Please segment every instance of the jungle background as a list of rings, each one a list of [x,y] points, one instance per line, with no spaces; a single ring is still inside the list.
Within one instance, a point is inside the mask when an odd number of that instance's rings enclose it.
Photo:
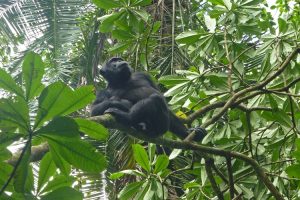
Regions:
[[[300,106],[300,55],[300,3],[295,0],[202,0],[92,0],[2,0],[0,6],[0,199],[202,199],[300,199],[300,193]],[[111,115],[90,118],[90,106],[95,98],[95,91],[105,88],[105,82],[98,72],[100,66],[112,56],[121,57],[128,61],[135,71],[146,71],[151,75],[164,94],[171,109],[190,127],[204,127],[208,133],[202,142],[181,141],[167,132],[163,138],[148,138],[127,127],[120,127]],[[155,150],[161,145],[173,151],[165,154]]]

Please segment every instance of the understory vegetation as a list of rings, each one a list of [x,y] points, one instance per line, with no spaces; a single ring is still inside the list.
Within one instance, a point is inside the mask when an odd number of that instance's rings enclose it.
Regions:
[[[300,5],[298,1],[288,0],[267,1],[263,0],[107,0],[3,0],[0,6],[0,199],[40,199],[44,200],[63,199],[67,200],[88,199],[187,199],[300,199]],[[150,74],[166,98],[171,109],[189,128],[200,127],[207,129],[207,135],[201,142],[181,141],[170,132],[159,138],[148,137],[130,127],[123,127],[110,115],[90,117],[90,106],[95,99],[95,91],[105,88],[105,81],[99,74],[99,69],[110,57],[121,57],[129,63],[134,71],[144,71]]]

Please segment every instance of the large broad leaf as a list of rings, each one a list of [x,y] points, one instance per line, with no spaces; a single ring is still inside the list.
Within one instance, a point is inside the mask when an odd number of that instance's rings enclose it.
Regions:
[[[55,190],[62,187],[70,186],[74,183],[76,179],[74,177],[70,176],[65,176],[64,174],[60,174],[55,176],[54,176],[53,180],[50,181],[46,186],[42,188],[42,192],[54,191]]]
[[[39,192],[43,185],[44,185],[48,182],[50,177],[54,175],[56,171],[56,167],[54,162],[53,161],[50,153],[47,153],[43,158],[40,163],[39,169],[38,186],[37,191]]]
[[[78,89],[74,91],[65,84],[61,82],[57,82],[52,84],[45,88],[39,98],[39,107],[37,117],[36,116],[35,128],[39,126],[44,122],[56,116],[61,116],[69,114],[80,109],[84,107],[92,101],[95,97],[92,86],[85,86]]]
[[[79,118],[75,119],[75,120],[78,125],[80,131],[86,134],[90,137],[99,140],[103,140],[107,139],[108,135],[108,131],[105,127],[100,124],[89,120]]]
[[[83,198],[83,194],[76,190],[70,187],[63,187],[53,191],[52,192],[47,194],[40,199],[44,200],[53,200],[57,199],[66,200],[82,200]]]
[[[74,119],[66,117],[58,117],[56,118],[55,118],[45,126],[35,132],[35,135],[44,135],[42,134],[51,135],[57,135],[61,137],[67,137],[71,139],[75,139],[75,138],[79,139],[80,131],[79,133],[79,128],[77,124]]]
[[[168,167],[169,163],[169,159],[168,156],[164,155],[159,155],[157,158],[155,165],[154,173],[156,173],[160,172]]]
[[[201,34],[199,32],[193,31],[186,31],[188,32],[184,32],[180,34],[176,37],[176,41],[179,43],[186,44],[190,44],[196,42],[200,38]]]
[[[89,144],[78,139],[74,139],[58,136],[60,135],[48,134],[43,134],[42,137],[47,140],[50,146],[50,149],[52,149],[57,153],[64,159],[75,167],[81,169],[85,171],[94,172],[99,172],[105,169],[106,167],[106,160],[104,156],[100,153],[96,151],[94,147],[93,147]]]
[[[31,151],[31,145],[29,144],[24,147],[25,148],[27,148],[23,151],[25,151],[22,157],[22,159],[16,171],[16,173],[14,179],[14,188],[16,192],[23,193],[25,192],[25,184],[28,177],[29,164]]]
[[[112,31],[114,24],[114,22],[118,20],[125,12],[124,9],[123,11],[119,11],[119,12],[106,15],[105,15],[97,19],[102,22],[99,29],[100,29],[100,31],[104,33]]]
[[[130,6],[143,6],[150,5],[152,2],[152,0],[131,0],[130,2]]]
[[[23,92],[21,88],[17,85],[13,78],[5,71],[2,69],[0,69],[0,88],[1,88],[8,91],[16,94],[21,97],[22,95],[23,97]]]
[[[19,97],[14,98],[16,99],[1,99],[0,102],[0,119],[1,123],[6,122],[17,125],[20,129],[24,131],[29,129],[29,112],[28,107],[24,99]]]
[[[130,198],[137,193],[141,188],[144,183],[143,181],[139,181],[141,182],[137,182],[131,183],[126,186],[122,189],[118,195],[119,200],[120,199],[124,199],[124,200],[128,199],[132,199]]]
[[[139,144],[136,144],[132,145],[134,156],[135,159],[138,164],[144,169],[149,172],[150,172],[150,163],[149,158],[144,148]]]
[[[25,57],[22,68],[23,78],[25,82],[26,94],[26,99],[28,100],[39,94],[43,88],[43,86],[41,82],[41,80],[44,74],[44,64],[40,56],[37,54],[33,52],[29,52]]]
[[[13,169],[14,168],[10,165],[4,162],[0,162],[0,185],[1,187],[5,184],[11,173]],[[10,188],[10,185],[9,186]]]
[[[92,0],[93,3],[100,8],[106,9],[110,9],[114,8],[123,7],[121,3],[121,1],[111,0]]]

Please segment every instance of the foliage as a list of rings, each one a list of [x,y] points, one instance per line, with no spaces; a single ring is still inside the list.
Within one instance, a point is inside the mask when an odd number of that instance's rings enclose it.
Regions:
[[[0,12],[0,39],[4,47],[0,52],[2,65],[19,63],[18,57],[12,61],[12,53],[21,41],[30,42],[28,49],[38,50],[47,64],[45,68],[40,55],[32,53],[27,54],[23,67],[8,72],[21,72],[12,78],[6,70],[0,69],[0,86],[8,97],[0,100],[0,185],[16,199],[33,198],[49,199],[66,198],[84,198],[76,189],[88,188],[85,197],[100,189],[88,183],[92,180],[102,181],[98,174],[90,178],[88,173],[101,171],[108,166],[107,174],[112,180],[104,178],[108,193],[117,193],[119,199],[239,199],[299,199],[300,176],[299,139],[300,120],[299,93],[300,58],[299,54],[300,10],[298,1],[232,0],[207,0],[203,1],[95,0],[82,9],[80,1],[74,0],[42,2],[43,11],[48,14],[45,19],[36,11],[42,8],[31,1],[20,1],[6,0]],[[95,80],[99,81],[102,88],[104,84],[101,79],[97,80],[97,65],[112,56],[120,56],[128,60],[135,70],[147,70],[157,79],[171,108],[191,127],[203,126],[209,132],[200,145],[167,139],[174,137],[168,132],[164,137],[152,141],[175,149],[170,153],[168,148],[164,154],[158,154],[154,144],[139,145],[140,141],[126,138],[123,134],[110,134],[106,155],[109,162],[107,166],[103,155],[97,151],[88,143],[89,139],[79,137],[82,132],[90,138],[103,141],[109,136],[107,130],[99,124],[78,117],[76,113],[94,99],[90,85],[73,90],[67,84],[75,88],[81,84],[96,85]],[[30,164],[33,153],[30,148],[43,143],[48,143],[50,150],[42,159],[35,174],[35,165]],[[20,155],[13,155],[6,148],[15,141],[23,143]],[[31,33],[39,33],[41,37],[30,40]],[[25,23],[21,23],[24,18],[33,23],[30,27]],[[76,168],[83,170],[76,173],[70,174],[70,170]],[[80,19],[75,19],[82,10],[86,11]],[[6,26],[8,15],[13,26]],[[59,78],[67,83],[53,82]],[[60,72],[54,74],[51,65]],[[2,191],[3,199],[9,197]],[[79,38],[79,26],[82,32]]]
[[[41,82],[44,72],[44,64],[40,56],[30,51],[25,57],[22,68],[23,81],[22,85],[17,84],[9,74],[3,69],[0,70],[1,78],[0,87],[10,93],[9,96],[0,100],[0,112],[1,130],[0,135],[1,163],[0,167],[1,175],[1,196],[5,190],[13,193],[12,198],[24,198],[30,197],[34,199],[38,197],[42,199],[53,199],[57,198],[72,199],[82,199],[82,194],[71,187],[76,179],[70,175],[70,165],[79,169],[90,172],[99,172],[105,169],[106,165],[106,159],[100,152],[96,152],[94,147],[80,138],[81,131],[93,138],[101,140],[105,140],[107,136],[107,131],[103,126],[87,120],[78,118],[74,119],[66,116],[84,107],[94,99],[94,95],[90,86],[84,86],[77,89],[73,90],[62,82],[56,82],[45,87]],[[33,183],[33,172],[30,164],[31,160],[31,146],[45,142],[49,143],[49,151],[40,162],[37,188]],[[6,147],[21,137],[25,142],[22,152],[18,157],[16,162],[13,163],[13,167],[9,165],[11,156]]]

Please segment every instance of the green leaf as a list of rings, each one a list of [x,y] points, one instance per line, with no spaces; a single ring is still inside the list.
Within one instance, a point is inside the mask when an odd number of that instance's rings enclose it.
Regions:
[[[169,160],[168,156],[164,155],[159,155],[156,161],[155,166],[154,173],[157,173],[167,168],[169,164]]]
[[[76,118],[75,120],[78,126],[79,126],[79,130],[84,133],[90,137],[94,139],[101,140],[106,140],[108,136],[108,131],[104,126],[100,124],[86,119]]]
[[[176,37],[176,41],[179,43],[184,44],[191,44],[197,42],[201,35],[201,34],[195,31],[186,31],[188,32],[184,32],[180,34]]]
[[[92,0],[92,1],[96,6],[100,8],[107,9],[107,10],[110,9],[114,8],[123,7],[121,3],[120,2],[122,1],[110,0]]]
[[[60,137],[67,137],[71,139],[75,139],[75,138],[79,139],[80,134],[78,125],[77,124],[74,119],[66,117],[58,117],[56,118],[55,118],[51,121],[48,124],[37,131],[36,130],[35,135],[56,135]]]
[[[136,6],[146,6],[151,4],[152,2],[152,0],[131,0],[131,2],[130,6],[133,6],[131,7]]]
[[[168,76],[163,76],[158,80],[159,82],[160,83],[168,87],[173,86],[174,86],[181,83],[187,82],[190,80],[186,78],[181,76],[173,75],[166,75]]]
[[[150,172],[150,165],[148,156],[144,148],[139,144],[135,144],[133,145],[132,145],[134,157],[137,163],[144,169],[149,172]]]
[[[6,182],[9,177],[10,176],[13,169],[14,168],[10,165],[4,162],[0,162],[0,186],[2,187]]]
[[[182,149],[173,149],[170,155],[169,156],[169,160],[171,160],[177,157],[182,151]]]
[[[4,147],[5,148],[0,148],[0,161],[3,161],[9,159],[12,155],[10,151],[6,148]]]
[[[104,156],[100,152],[96,152],[94,147],[89,144],[78,139],[74,139],[58,136],[60,135],[47,134],[43,134],[42,137],[47,140],[51,149],[69,163],[75,167],[89,172],[99,172],[103,171],[106,167],[106,160]]]
[[[54,162],[53,161],[50,153],[47,153],[43,158],[40,163],[39,170],[38,183],[37,192],[40,192],[40,190],[44,184],[45,185],[48,182],[50,177],[54,175],[56,171],[56,167]]]
[[[52,84],[45,88],[39,98],[39,107],[35,123],[35,128],[40,126],[44,122],[53,118],[53,117],[66,115],[78,110],[84,107],[90,103],[96,97],[93,93],[93,86],[86,86],[79,88],[74,91],[69,87],[65,84],[61,82],[57,82]]]
[[[29,128],[29,110],[27,105],[24,99],[17,96],[14,100],[10,99],[0,99],[0,121],[4,121],[10,123],[15,124],[24,131],[28,130]]]
[[[116,29],[118,30],[113,30],[112,33],[113,38],[120,40],[123,40],[134,39],[134,36],[127,31]]]
[[[61,155],[59,153],[59,149],[51,148],[50,147],[49,152],[50,152],[52,157],[55,164],[65,176],[69,176],[69,175],[71,171],[71,167],[69,163],[63,159]]]
[[[295,165],[288,166],[286,170],[287,173],[289,177],[294,178],[300,178],[300,172],[299,174],[300,170],[300,164],[293,164]]]
[[[22,89],[18,86],[14,80],[5,70],[1,69],[0,70],[0,88],[1,88],[8,91],[13,93],[21,97],[23,97],[23,93]]]
[[[16,133],[4,132],[0,132],[0,150],[2,147],[6,147],[5,148],[9,145],[15,141],[16,141],[22,136],[24,135]]]
[[[127,200],[129,199],[139,191],[141,187],[144,183],[145,182],[141,181],[139,182],[134,182],[129,184],[122,189],[118,195],[118,198],[122,200],[125,199],[123,200]]]
[[[111,53],[115,53],[122,52],[127,49],[128,49],[131,44],[129,40],[129,43],[128,41],[123,43],[118,43],[112,47],[107,50]]]
[[[64,200],[82,200],[83,198],[83,194],[76,190],[70,187],[62,187],[55,190],[50,193],[49,193],[44,196],[42,196],[41,200],[53,200],[57,199]]]
[[[150,186],[144,196],[143,200],[150,200],[155,199],[154,196],[157,190],[157,186],[156,181],[155,179],[151,179]]]
[[[114,173],[110,175],[110,179],[118,179],[123,176],[127,174],[127,175],[131,175],[136,176],[146,177],[147,176],[143,173],[139,171],[135,170],[122,170],[122,171]]]
[[[53,180],[50,181],[46,186],[47,187],[42,188],[42,192],[54,191],[55,190],[62,187],[70,187],[76,180],[75,178],[71,176],[68,176],[62,174],[54,176]]]
[[[283,18],[278,18],[279,31],[282,33],[285,33],[288,29],[288,25],[286,21],[287,20],[281,19]]]
[[[22,69],[23,78],[25,82],[26,94],[26,99],[29,100],[40,93],[43,88],[43,86],[41,82],[41,80],[44,74],[44,64],[40,56],[37,54],[33,52],[29,52],[25,57],[23,64]]]
[[[105,15],[97,19],[102,22],[99,28],[102,33],[104,33],[112,31],[114,24],[115,20],[116,21],[123,15],[124,11],[119,11],[121,12],[116,12],[111,14]]]
[[[136,15],[140,18],[145,22],[147,22],[149,18],[149,14],[144,10],[133,10],[133,11],[135,14]]]
[[[31,145],[30,144],[24,147],[25,148],[26,148],[21,161],[17,168],[16,173],[14,179],[14,188],[16,192],[20,193],[24,193],[25,191],[25,184],[28,177],[29,164],[30,160],[31,149]],[[23,149],[22,151],[24,151]]]

